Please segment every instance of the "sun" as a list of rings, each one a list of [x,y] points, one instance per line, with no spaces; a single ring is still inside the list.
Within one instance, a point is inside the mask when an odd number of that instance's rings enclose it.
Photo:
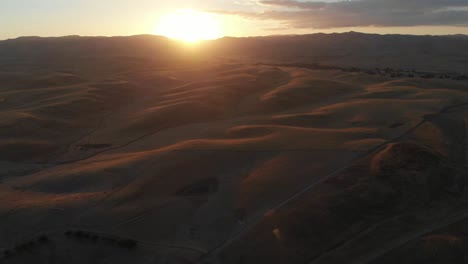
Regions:
[[[171,38],[191,42],[197,42],[203,40],[211,40],[223,37],[223,34],[220,21],[219,21],[211,14],[190,9],[181,9],[172,13],[162,16],[156,31],[157,35],[162,35]]]

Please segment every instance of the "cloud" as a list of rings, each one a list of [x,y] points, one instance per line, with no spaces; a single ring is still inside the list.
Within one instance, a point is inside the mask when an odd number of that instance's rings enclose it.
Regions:
[[[303,9],[317,9],[325,7],[328,4],[325,2],[305,2],[286,0],[262,0],[264,1],[259,1],[260,4],[272,6],[287,7],[291,7]]]
[[[468,26],[468,0],[360,0],[327,2],[323,1],[272,0],[262,0],[257,3],[271,8],[261,12],[253,12],[213,11],[219,13],[242,16],[251,19],[280,21],[285,27],[292,28],[311,28],[320,29],[346,27],[359,27],[374,26],[383,27],[406,26]]]

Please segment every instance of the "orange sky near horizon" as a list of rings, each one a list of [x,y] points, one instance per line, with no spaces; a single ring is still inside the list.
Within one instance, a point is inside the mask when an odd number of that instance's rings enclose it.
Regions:
[[[338,27],[331,24],[314,28],[313,24],[304,26],[299,23],[308,22],[307,12],[319,12],[308,7],[313,1],[276,0],[269,1],[247,0],[232,1],[218,0],[207,0],[202,3],[199,1],[179,0],[163,3],[159,1],[141,0],[135,5],[134,1],[124,0],[104,0],[100,1],[88,0],[71,0],[67,1],[53,0],[2,0],[0,4],[0,23],[2,27],[0,34],[0,39],[15,38],[21,36],[60,36],[73,35],[96,36],[121,36],[145,34],[176,36],[192,40],[225,36],[232,36],[237,37],[275,35],[343,32],[354,31],[366,33],[431,35],[468,34],[468,25],[451,25],[444,21],[443,26],[431,21],[432,25],[396,26],[391,24],[383,26],[346,26],[346,21]],[[186,9],[205,14],[214,23],[188,18],[180,19],[180,23],[174,23],[161,30],[162,19]],[[210,26],[216,26],[218,33],[208,32],[216,30]],[[198,23],[200,30],[193,30]],[[327,1],[323,3],[335,3],[332,1]],[[275,3],[269,5],[260,3]],[[354,0],[357,2],[365,0]]]

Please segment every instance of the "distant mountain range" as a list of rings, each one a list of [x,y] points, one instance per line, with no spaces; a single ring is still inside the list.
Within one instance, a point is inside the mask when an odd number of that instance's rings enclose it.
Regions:
[[[226,38],[212,43],[219,54],[237,55],[239,59],[262,61],[270,61],[318,63],[341,66],[372,67],[415,68],[422,70],[449,70],[460,71],[465,69],[468,62],[468,37],[463,35],[449,36],[423,36],[401,35],[388,35],[366,34],[352,32],[339,34],[319,34],[295,36],[283,36],[248,38]]]
[[[318,63],[328,65],[371,68],[376,67],[386,67],[425,70],[454,71],[465,71],[468,64],[468,36],[464,35],[433,36],[389,35],[365,34],[354,32],[345,33],[258,37],[239,38],[227,37],[217,40],[203,42],[195,53],[192,48],[189,56],[178,42],[170,40],[164,37],[149,35],[143,35],[127,37],[87,37],[71,36],[54,38],[24,37],[4,41],[0,41],[0,60],[16,59],[40,60],[47,59],[53,61],[67,59],[130,57],[147,60],[171,61],[197,58],[205,60],[210,59],[228,59],[234,61],[257,63]]]

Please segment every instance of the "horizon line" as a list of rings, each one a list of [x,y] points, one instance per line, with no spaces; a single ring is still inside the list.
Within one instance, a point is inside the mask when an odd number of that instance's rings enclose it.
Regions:
[[[223,39],[227,38],[242,39],[252,38],[283,37],[305,36],[318,35],[337,35],[354,33],[366,35],[391,36],[430,36],[434,37],[455,36],[464,36],[468,37],[468,34],[404,34],[396,33],[390,34],[372,33],[368,33],[356,31],[348,31],[346,32],[334,32],[328,33],[324,32],[320,32],[305,34],[282,34],[262,35],[240,36],[228,36],[228,35],[218,38],[214,39],[200,40],[200,42],[214,41]],[[147,36],[164,38],[169,40],[180,41],[180,40],[170,38],[166,36],[153,34],[145,34],[123,35],[80,35],[73,34],[69,35],[49,36],[29,35],[31,36],[20,36],[12,38],[0,39],[0,42],[5,41],[17,40],[29,38],[45,39],[62,38],[73,38],[71,37],[80,38],[125,38]]]

